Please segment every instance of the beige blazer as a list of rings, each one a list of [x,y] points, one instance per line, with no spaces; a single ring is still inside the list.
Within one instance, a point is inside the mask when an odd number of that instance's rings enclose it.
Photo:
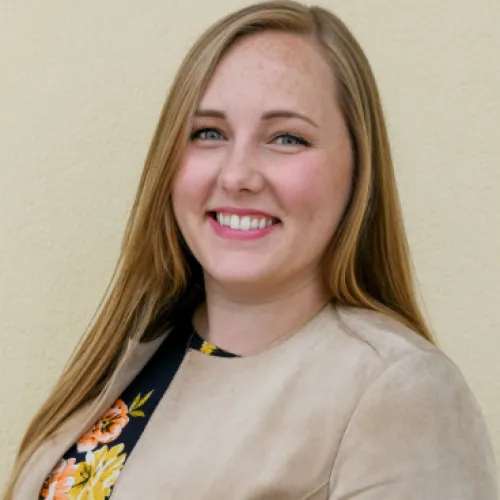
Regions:
[[[286,342],[257,355],[240,358],[211,357],[197,351],[189,351],[171,385],[153,415],[143,435],[125,464],[114,489],[112,500],[417,500],[493,500],[497,498],[494,460],[487,431],[479,409],[459,370],[443,353],[399,323],[379,314],[355,308],[328,306]],[[96,401],[75,413],[30,459],[15,487],[14,500],[37,500],[42,483],[60,457],[121,393],[152,355],[163,338],[148,344],[130,345],[125,358],[105,393]]]

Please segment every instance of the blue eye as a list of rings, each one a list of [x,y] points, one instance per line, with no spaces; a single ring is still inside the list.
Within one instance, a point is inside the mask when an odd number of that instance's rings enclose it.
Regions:
[[[191,141],[197,140],[204,141],[217,141],[222,139],[222,135],[217,129],[213,128],[203,128],[196,130],[192,133],[190,137]]]
[[[286,133],[277,136],[274,140],[278,145],[290,146],[299,145],[308,146],[311,144],[307,140],[295,134]]]

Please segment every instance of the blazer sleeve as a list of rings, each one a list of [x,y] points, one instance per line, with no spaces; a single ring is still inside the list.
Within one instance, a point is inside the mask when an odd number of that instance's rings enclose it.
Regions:
[[[488,432],[482,415],[471,392],[458,368],[443,354],[437,351],[408,355],[389,367],[374,381],[361,399],[346,429],[332,469],[329,500],[497,500],[496,469]]]

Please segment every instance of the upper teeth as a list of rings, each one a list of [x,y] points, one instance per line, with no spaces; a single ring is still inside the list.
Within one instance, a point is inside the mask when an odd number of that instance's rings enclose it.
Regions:
[[[229,227],[233,229],[240,230],[260,229],[271,226],[274,223],[272,218],[249,216],[239,216],[235,214],[230,214],[216,213],[216,218],[219,224]]]

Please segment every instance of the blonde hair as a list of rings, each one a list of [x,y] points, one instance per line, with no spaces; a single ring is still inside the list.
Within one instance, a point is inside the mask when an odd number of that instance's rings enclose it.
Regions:
[[[15,482],[28,458],[76,409],[99,394],[109,381],[129,339],[146,342],[154,338],[181,314],[189,313],[203,297],[204,291],[200,267],[183,243],[174,217],[171,201],[172,183],[189,137],[192,118],[199,101],[221,57],[240,37],[267,30],[282,30],[311,38],[330,63],[340,89],[338,97],[350,133],[354,158],[354,175],[351,199],[338,229],[324,258],[324,280],[333,302],[367,308],[392,316],[432,342],[432,337],[418,306],[394,174],[389,143],[377,86],[369,64],[361,48],[344,24],[333,14],[319,7],[307,7],[291,0],[256,4],[233,13],[213,25],[199,38],[182,63],[163,108],[147,157],[135,200],[125,232],[120,256],[108,290],[87,332],[48,399],[32,421],[22,442],[5,500],[10,500]]]

